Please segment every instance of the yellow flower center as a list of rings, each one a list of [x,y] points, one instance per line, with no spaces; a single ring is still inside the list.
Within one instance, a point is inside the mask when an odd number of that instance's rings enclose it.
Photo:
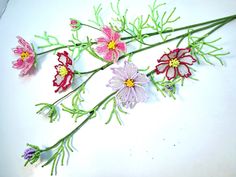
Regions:
[[[109,42],[108,45],[108,49],[113,49],[114,50],[116,48],[116,44],[114,40],[113,40]]]
[[[59,71],[59,75],[63,77],[65,77],[68,73],[68,71],[66,67],[65,66],[61,66],[58,70]]]
[[[130,88],[130,87],[134,87],[135,83],[134,85],[134,80],[132,79],[127,79],[124,83],[126,86]]]
[[[27,58],[29,57],[29,53],[27,52],[22,52],[20,56],[23,61]]]
[[[178,67],[180,64],[179,60],[176,58],[172,59],[169,61],[169,66],[172,67]]]

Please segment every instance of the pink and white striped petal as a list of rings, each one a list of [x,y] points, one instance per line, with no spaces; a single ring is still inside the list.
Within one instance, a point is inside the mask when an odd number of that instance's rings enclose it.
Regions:
[[[172,59],[177,58],[178,50],[179,49],[176,49],[172,51],[168,54],[169,59]]]
[[[170,60],[167,54],[166,54],[162,55],[162,57],[157,61],[160,62],[166,62]]]
[[[187,65],[184,64],[180,64],[177,70],[179,75],[182,77],[188,78],[187,77],[191,76],[191,73]]]
[[[53,81],[53,86],[59,86],[64,79],[64,77],[63,77],[58,74],[56,76],[55,74],[55,79]]]
[[[174,67],[170,67],[167,69],[166,76],[168,80],[170,80],[176,77],[176,69]]]
[[[157,65],[156,68],[156,73],[159,74],[165,72],[168,67],[169,67],[168,64],[169,63],[161,63]]]
[[[179,59],[180,62],[186,64],[191,65],[195,62],[197,61],[190,55],[185,55],[187,56],[184,56],[180,58]]]
[[[179,50],[178,53],[177,58],[179,58],[186,54],[187,53],[189,53],[191,49],[189,48],[179,48],[181,49],[177,49]]]

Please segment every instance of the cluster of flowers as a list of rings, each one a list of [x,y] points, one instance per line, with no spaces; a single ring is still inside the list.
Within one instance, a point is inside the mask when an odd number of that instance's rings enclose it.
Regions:
[[[127,108],[133,108],[136,104],[136,103],[145,101],[147,97],[144,87],[149,81],[148,77],[145,74],[139,73],[137,66],[130,62],[125,62],[123,67],[112,68],[114,76],[110,80],[108,86],[118,93],[116,93],[117,104],[121,105]],[[186,78],[192,75],[188,66],[193,64],[196,60],[189,54],[191,48],[178,48],[171,51],[167,54],[164,54],[161,58],[157,60],[158,63],[155,67],[156,74],[165,73],[167,79],[170,80],[176,78],[177,76]],[[104,27],[102,30],[104,37],[97,38],[97,45],[96,49],[97,53],[103,57],[107,61],[117,63],[121,53],[126,53],[126,46],[125,42],[121,41],[121,37],[119,33],[114,31],[108,27]],[[74,73],[73,64],[71,59],[66,51],[57,53],[58,59],[59,64],[55,66],[56,72],[55,77],[53,81],[53,86],[58,87],[54,92],[59,92],[64,91],[72,84]],[[18,41],[20,45],[13,49],[14,53],[20,56],[20,58],[13,62],[13,68],[21,69],[20,76],[28,75],[33,68],[36,61],[36,54],[30,44],[22,38],[18,36]],[[73,20],[71,20],[72,28],[78,28]]]

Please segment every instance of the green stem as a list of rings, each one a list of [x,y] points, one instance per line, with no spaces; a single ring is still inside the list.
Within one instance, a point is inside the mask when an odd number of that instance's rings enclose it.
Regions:
[[[74,129],[68,134],[64,137],[62,138],[53,145],[49,147],[44,149],[45,150],[41,150],[41,152],[49,151],[50,150],[58,146],[61,142],[65,142],[65,140],[68,140],[66,139],[74,135],[81,127],[89,121],[87,120],[90,120],[95,112],[99,110],[99,109],[108,99],[116,94],[116,91],[114,92],[109,95],[95,106],[94,107],[88,114],[89,114],[87,118]]]
[[[200,26],[206,25],[212,23],[216,22],[225,21],[227,19],[236,18],[236,15],[230,15],[232,16],[227,16],[225,17],[212,20],[208,21],[195,24],[182,27],[174,29],[167,30],[162,32],[161,33],[161,34],[167,33],[180,31],[181,30],[193,28]],[[153,32],[151,33],[142,34],[144,35],[153,36],[159,34],[160,34],[160,33],[161,32]],[[138,36],[128,36],[130,37],[125,37],[121,39],[124,40],[134,38]]]
[[[53,51],[65,48],[67,48],[75,46],[75,45],[78,46],[86,44],[89,44],[87,43],[76,43],[78,44],[73,45],[75,44],[70,45],[62,46],[51,49],[40,53],[36,54],[37,56],[45,54]],[[91,44],[96,44],[96,42],[88,42]]]
[[[163,31],[162,34],[167,33],[174,32],[182,30],[196,27],[206,25],[211,23],[223,21],[227,19],[233,18],[234,20],[236,17],[236,15],[232,15],[230,16],[229,16],[217,19],[204,22],[195,24],[182,27],[170,30]],[[62,46],[51,49],[47,51],[42,52],[37,54],[38,56],[41,55],[51,52],[55,50],[63,49],[64,48],[72,47],[75,45],[69,45],[65,46]],[[159,32],[154,32],[150,33],[146,33],[142,35],[144,36],[149,36],[149,37],[160,34]],[[130,36],[128,37],[124,37],[120,39],[122,40],[126,40],[138,37],[136,36]],[[97,28],[90,25],[85,24],[81,24],[83,25],[97,30],[101,31],[101,30]],[[82,44],[86,44],[84,43],[77,43],[76,45],[78,46]],[[96,44],[96,42],[91,42],[92,44]]]
[[[81,23],[81,25],[86,26],[93,29],[100,31],[102,31],[100,29],[87,24]]]
[[[57,104],[59,102],[65,98],[66,98],[76,91],[88,82],[93,76],[93,75],[97,74],[95,73],[99,71],[96,71],[90,75],[85,81],[73,90],[62,97],[57,100],[53,103],[51,104],[53,105]]]

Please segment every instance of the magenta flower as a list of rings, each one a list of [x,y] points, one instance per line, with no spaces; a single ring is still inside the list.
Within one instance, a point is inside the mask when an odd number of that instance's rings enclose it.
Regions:
[[[149,81],[148,77],[144,74],[139,73],[137,68],[134,64],[129,62],[125,62],[124,67],[112,68],[113,72],[115,75],[110,80],[108,86],[112,88],[113,90],[117,91],[116,95],[116,99],[119,106],[121,103],[121,105],[127,108],[133,108],[138,102],[142,102],[146,100],[147,99],[147,95],[145,90],[144,87]]]
[[[110,61],[117,62],[117,61],[119,57],[121,52],[126,52],[126,44],[120,40],[120,35],[119,33],[114,31],[110,28],[108,27],[104,27],[102,30],[102,31],[105,35],[105,37],[98,38],[97,41],[98,46],[96,49],[99,54],[102,55],[105,60]]]
[[[190,48],[186,48],[182,49],[178,48],[174,50],[169,52],[168,54],[164,54],[158,61],[159,64],[156,67],[156,73],[158,74],[166,72],[166,76],[169,81],[177,76],[177,73],[180,77],[184,77],[186,78],[192,75],[188,66],[188,65],[192,65],[192,64],[197,61],[190,55],[185,55],[190,52],[191,49]]]
[[[67,52],[65,51],[62,53],[58,52],[57,55],[58,56],[58,60],[60,64],[56,65],[55,68],[57,72],[53,81],[53,86],[59,87],[54,91],[56,92],[60,92],[66,90],[72,83],[73,76],[74,74],[72,66],[72,61],[69,57]]]
[[[21,69],[20,76],[23,76],[29,73],[33,67],[35,62],[35,55],[34,51],[29,43],[25,41],[22,37],[18,36],[17,35],[18,42],[20,45],[13,49],[13,52],[21,57],[15,61],[12,62],[13,66],[12,67],[16,69]]]
[[[72,31],[75,31],[80,29],[81,28],[81,24],[78,20],[71,18],[70,19],[70,25],[72,29]]]

